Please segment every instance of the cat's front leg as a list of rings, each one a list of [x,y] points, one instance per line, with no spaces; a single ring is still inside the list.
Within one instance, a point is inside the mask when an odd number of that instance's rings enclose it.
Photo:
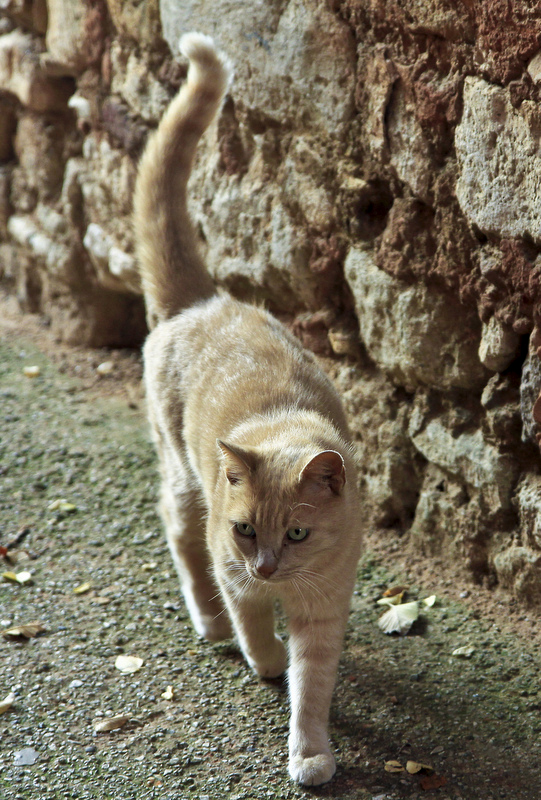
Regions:
[[[327,731],[330,705],[336,678],[336,673],[342,647],[345,624],[341,618],[314,620],[293,617],[290,621],[290,655],[289,682],[291,713],[289,744],[289,773],[294,780],[305,785],[318,785],[331,780],[336,768],[336,762],[330,748]]]
[[[222,585],[222,589],[239,644],[250,667],[260,676],[264,678],[277,678],[286,671],[288,660],[286,648],[280,636],[275,633],[274,624],[273,602],[267,598],[255,597],[251,595],[238,597],[228,591],[227,587]]]

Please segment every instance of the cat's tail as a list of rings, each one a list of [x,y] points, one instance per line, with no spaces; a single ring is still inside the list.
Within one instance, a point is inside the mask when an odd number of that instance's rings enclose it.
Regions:
[[[232,77],[232,70],[229,60],[217,50],[212,39],[199,33],[187,33],[180,39],[180,50],[190,61],[187,79],[177,95],[171,102],[155,132],[150,138],[140,162],[134,196],[134,231],[137,256],[147,308],[147,317],[151,328],[200,300],[206,299],[215,294],[215,288],[198,251],[196,240],[187,208],[186,187],[198,141],[217,113]]]

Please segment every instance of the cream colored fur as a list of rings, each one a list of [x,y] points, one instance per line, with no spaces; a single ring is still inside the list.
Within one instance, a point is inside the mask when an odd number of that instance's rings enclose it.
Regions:
[[[142,159],[135,194],[135,235],[150,323],[156,325],[144,346],[145,376],[150,421],[159,456],[162,481],[161,512],[186,603],[197,633],[213,641],[229,637],[234,631],[248,663],[261,677],[277,677],[288,668],[291,711],[289,771],[297,782],[314,785],[330,780],[336,768],[327,735],[328,717],[360,549],[359,512],[354,463],[346,419],[338,395],[313,358],[282,325],[262,309],[217,295],[197,250],[186,208],[186,185],[197,142],[217,112],[231,77],[228,62],[207,37],[190,33],[181,40],[181,48],[191,61],[187,81],[165,114]],[[273,604],[280,600],[289,622],[289,653],[274,629]]]

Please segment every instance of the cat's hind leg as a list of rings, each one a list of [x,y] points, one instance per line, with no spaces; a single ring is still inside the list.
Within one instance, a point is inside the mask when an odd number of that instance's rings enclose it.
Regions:
[[[209,557],[205,540],[205,511],[197,491],[186,487],[182,490],[178,487],[178,479],[174,488],[166,478],[162,484],[160,511],[165,524],[167,540],[181,584],[181,589],[194,627],[198,634],[211,641],[218,641],[232,637],[232,629],[230,620],[219,590],[213,578]]]

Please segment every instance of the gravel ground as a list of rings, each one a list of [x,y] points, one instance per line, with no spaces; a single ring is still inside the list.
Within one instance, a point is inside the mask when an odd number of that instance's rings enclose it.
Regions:
[[[38,620],[46,630],[27,641],[0,639],[0,701],[13,691],[14,705],[0,716],[0,799],[49,800],[55,798],[198,800],[329,797],[344,800],[497,800],[538,800],[541,795],[541,706],[538,615],[480,588],[469,587],[447,567],[411,558],[393,539],[371,536],[362,560],[332,714],[331,731],[340,764],[333,782],[308,791],[289,782],[286,765],[287,693],[281,681],[262,682],[249,672],[234,641],[216,646],[199,640],[190,627],[155,510],[158,483],[139,390],[140,363],[137,354],[70,351],[57,347],[45,328],[10,323],[0,346],[0,545],[22,556],[14,565],[2,557],[2,572],[31,572],[31,583],[0,582],[0,630]],[[437,605],[425,611],[407,636],[386,636],[377,628],[377,598],[393,584],[409,584],[412,599],[437,593]],[[416,774],[385,771],[389,761],[423,763],[433,768]],[[144,661],[138,672],[123,674],[114,666],[118,655],[136,656]],[[98,734],[95,725],[119,714],[128,718],[121,728]],[[106,359],[115,362],[113,372],[99,379],[95,367]],[[39,366],[40,374],[32,379],[22,372],[28,366]],[[457,647],[474,648],[469,657],[452,655]]]

